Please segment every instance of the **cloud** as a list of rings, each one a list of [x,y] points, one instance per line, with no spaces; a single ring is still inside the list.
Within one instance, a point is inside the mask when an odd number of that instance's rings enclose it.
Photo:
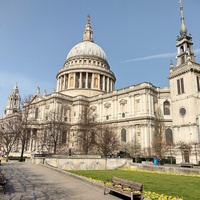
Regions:
[[[174,53],[171,53],[157,54],[143,57],[135,58],[124,61],[123,60],[123,64],[125,62],[132,62],[141,61],[154,59],[167,58],[171,58],[176,56],[177,54],[177,52],[172,52]],[[195,54],[200,54],[200,48],[195,50],[194,49]]]

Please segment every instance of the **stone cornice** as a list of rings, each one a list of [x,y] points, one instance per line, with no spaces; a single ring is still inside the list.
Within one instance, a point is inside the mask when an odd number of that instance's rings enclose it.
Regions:
[[[175,77],[177,77],[181,75],[185,74],[189,72],[193,72],[198,73],[200,74],[200,64],[190,61],[187,64],[181,65],[177,67],[175,67],[173,68],[171,73],[169,77],[169,79],[171,79]]]

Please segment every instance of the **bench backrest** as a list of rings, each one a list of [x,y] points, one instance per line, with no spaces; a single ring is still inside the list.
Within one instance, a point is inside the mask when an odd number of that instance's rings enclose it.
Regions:
[[[118,184],[123,186],[124,187],[128,187],[133,189],[137,191],[142,191],[143,189],[143,184],[136,182],[135,182],[128,180],[116,177],[113,177],[113,183],[117,185],[118,185]]]

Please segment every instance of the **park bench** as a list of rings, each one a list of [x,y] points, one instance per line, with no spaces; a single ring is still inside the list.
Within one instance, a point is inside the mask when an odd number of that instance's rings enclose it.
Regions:
[[[182,162],[180,163],[181,167],[188,167],[193,168],[193,163],[187,162]]]
[[[4,194],[6,194],[6,188],[5,188],[7,181],[5,176],[2,172],[0,168],[0,184],[2,187]]]
[[[143,196],[143,184],[136,182],[135,182],[128,180],[122,179],[117,177],[113,177],[112,182],[113,183],[104,182],[104,195],[106,195],[106,192],[107,190],[115,192],[131,198],[131,200],[140,199],[140,200],[144,199]]]

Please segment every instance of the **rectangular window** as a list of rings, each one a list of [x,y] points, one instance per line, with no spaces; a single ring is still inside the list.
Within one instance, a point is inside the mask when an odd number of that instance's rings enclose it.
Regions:
[[[35,110],[35,119],[39,119],[38,118],[39,109],[37,107]]]
[[[178,94],[183,94],[185,92],[184,89],[184,83],[183,78],[179,79],[177,81],[177,88]]]
[[[184,85],[183,78],[181,78],[181,88],[183,94],[184,92]]]
[[[180,94],[180,80],[178,78],[177,82],[177,86],[178,94]]]
[[[200,91],[200,78],[198,77],[196,77],[197,81],[197,91]]]

